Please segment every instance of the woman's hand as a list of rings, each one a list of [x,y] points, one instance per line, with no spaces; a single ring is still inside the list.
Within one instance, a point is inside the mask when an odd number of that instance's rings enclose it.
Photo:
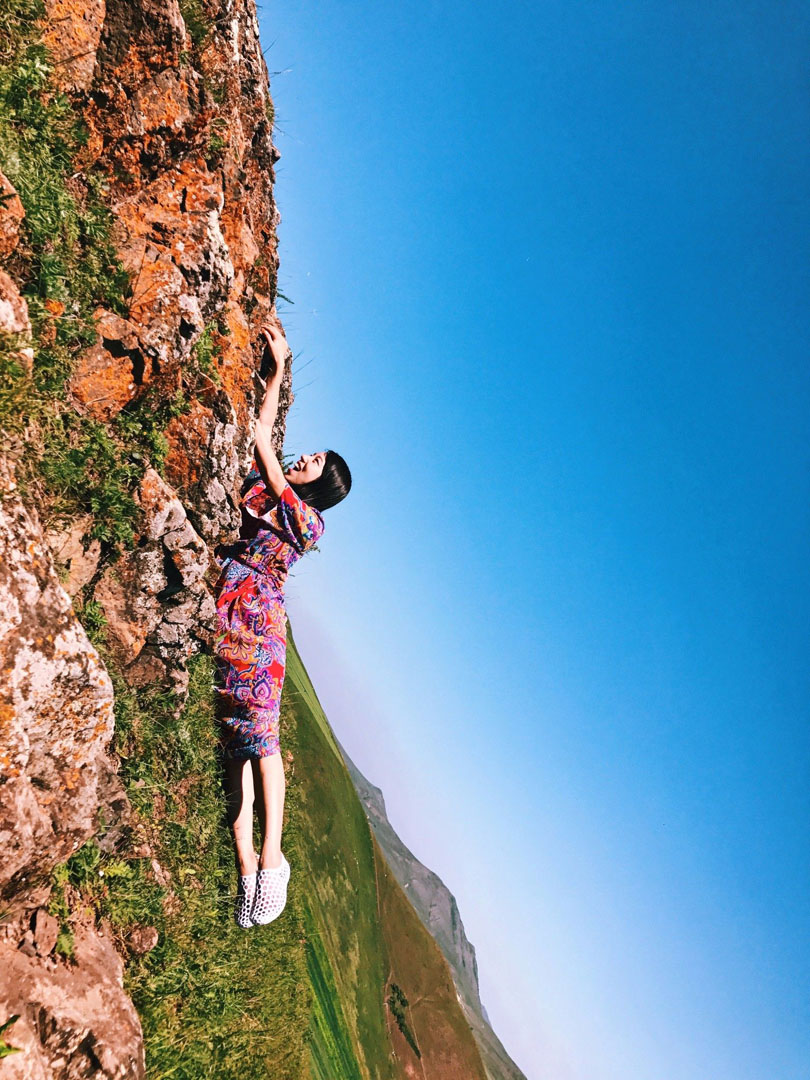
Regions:
[[[272,449],[272,435],[277,415],[281,385],[286,369],[286,359],[291,350],[280,328],[271,323],[261,325],[261,331],[273,361],[273,370],[269,372],[266,381],[261,379],[264,389],[264,395],[257,419],[256,446],[268,477],[271,473],[273,456]],[[283,481],[283,475],[277,463],[278,474]]]
[[[286,367],[286,360],[291,351],[288,343],[282,331],[275,325],[270,323],[262,325],[261,330],[275,363],[274,372],[268,373],[267,384],[280,384],[283,378]]]

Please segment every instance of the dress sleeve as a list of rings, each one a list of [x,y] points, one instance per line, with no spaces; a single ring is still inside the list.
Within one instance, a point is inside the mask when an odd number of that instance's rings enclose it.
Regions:
[[[323,516],[315,508],[301,500],[288,483],[278,498],[265,487],[263,480],[259,478],[243,495],[240,504],[248,514],[271,529],[300,553],[307,551],[317,543],[324,530]]]
[[[267,526],[276,526],[275,512],[277,500],[273,492],[268,492],[260,475],[245,491],[240,500],[239,505],[252,517],[262,522]]]
[[[324,532],[324,522],[321,513],[297,495],[290,484],[286,484],[276,506],[276,513],[278,525],[286,540],[302,553],[315,545]]]

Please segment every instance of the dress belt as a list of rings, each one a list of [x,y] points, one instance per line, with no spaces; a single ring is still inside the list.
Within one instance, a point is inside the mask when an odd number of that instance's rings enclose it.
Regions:
[[[229,557],[256,571],[259,573],[269,577],[271,574],[263,564],[254,563],[239,555],[234,555]]]
[[[215,550],[215,554],[221,561],[221,569],[224,570],[226,561],[230,559],[237,561],[262,575],[271,579],[278,589],[283,583],[283,578],[280,582],[276,576],[265,564],[257,563],[251,561],[238,552],[238,544],[224,545],[219,545]],[[233,548],[237,548],[236,552]]]

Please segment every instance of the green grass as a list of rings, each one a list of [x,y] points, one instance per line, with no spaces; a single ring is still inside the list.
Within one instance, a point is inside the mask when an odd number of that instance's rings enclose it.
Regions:
[[[309,1035],[311,1080],[363,1080],[363,1075],[357,1061],[347,1023],[340,1002],[327,952],[318,932],[316,920],[307,908],[305,920],[307,927],[307,968],[314,996]]]
[[[221,135],[215,132],[209,136],[208,144],[206,150],[206,162],[209,168],[213,170],[219,167],[221,164],[224,152],[228,144],[225,138]]]
[[[196,49],[201,48],[205,42],[211,27],[211,23],[202,0],[180,0],[179,7],[188,32]]]
[[[338,746],[289,632],[285,689],[296,723],[296,769],[305,779],[301,813],[303,872],[310,884],[304,916],[309,946],[310,973],[316,998],[313,1033],[312,1077],[316,1080],[352,1077],[347,1050],[349,1044],[363,1074],[383,1080],[396,1075],[391,1061],[384,1002],[387,961],[379,918],[374,854],[369,826]],[[338,998],[342,1010],[330,1011],[329,997]]]
[[[216,384],[220,384],[221,380],[214,359],[221,353],[221,342],[219,338],[228,336],[230,332],[224,320],[211,320],[207,325],[193,348],[194,365],[201,376]],[[199,386],[195,385],[191,389],[192,396],[198,392]]]
[[[105,425],[88,417],[81,417],[68,410],[60,411],[54,410],[40,426],[40,454],[37,464],[38,472],[49,492],[49,518],[72,517],[77,512],[91,513],[94,517],[89,537],[128,547],[133,546],[139,510],[130,493],[142,475],[143,467],[135,460],[124,455],[119,444]]]

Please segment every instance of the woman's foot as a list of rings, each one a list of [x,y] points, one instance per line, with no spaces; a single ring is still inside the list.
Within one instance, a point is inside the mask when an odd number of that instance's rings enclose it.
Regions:
[[[237,852],[238,872],[240,876],[248,876],[257,872],[260,867],[260,862],[258,854],[255,851],[245,854],[244,858]]]
[[[251,914],[253,923],[259,925],[266,925],[278,917],[286,905],[288,883],[290,875],[290,866],[282,852],[281,862],[278,866],[259,869],[256,878],[255,897]]]

